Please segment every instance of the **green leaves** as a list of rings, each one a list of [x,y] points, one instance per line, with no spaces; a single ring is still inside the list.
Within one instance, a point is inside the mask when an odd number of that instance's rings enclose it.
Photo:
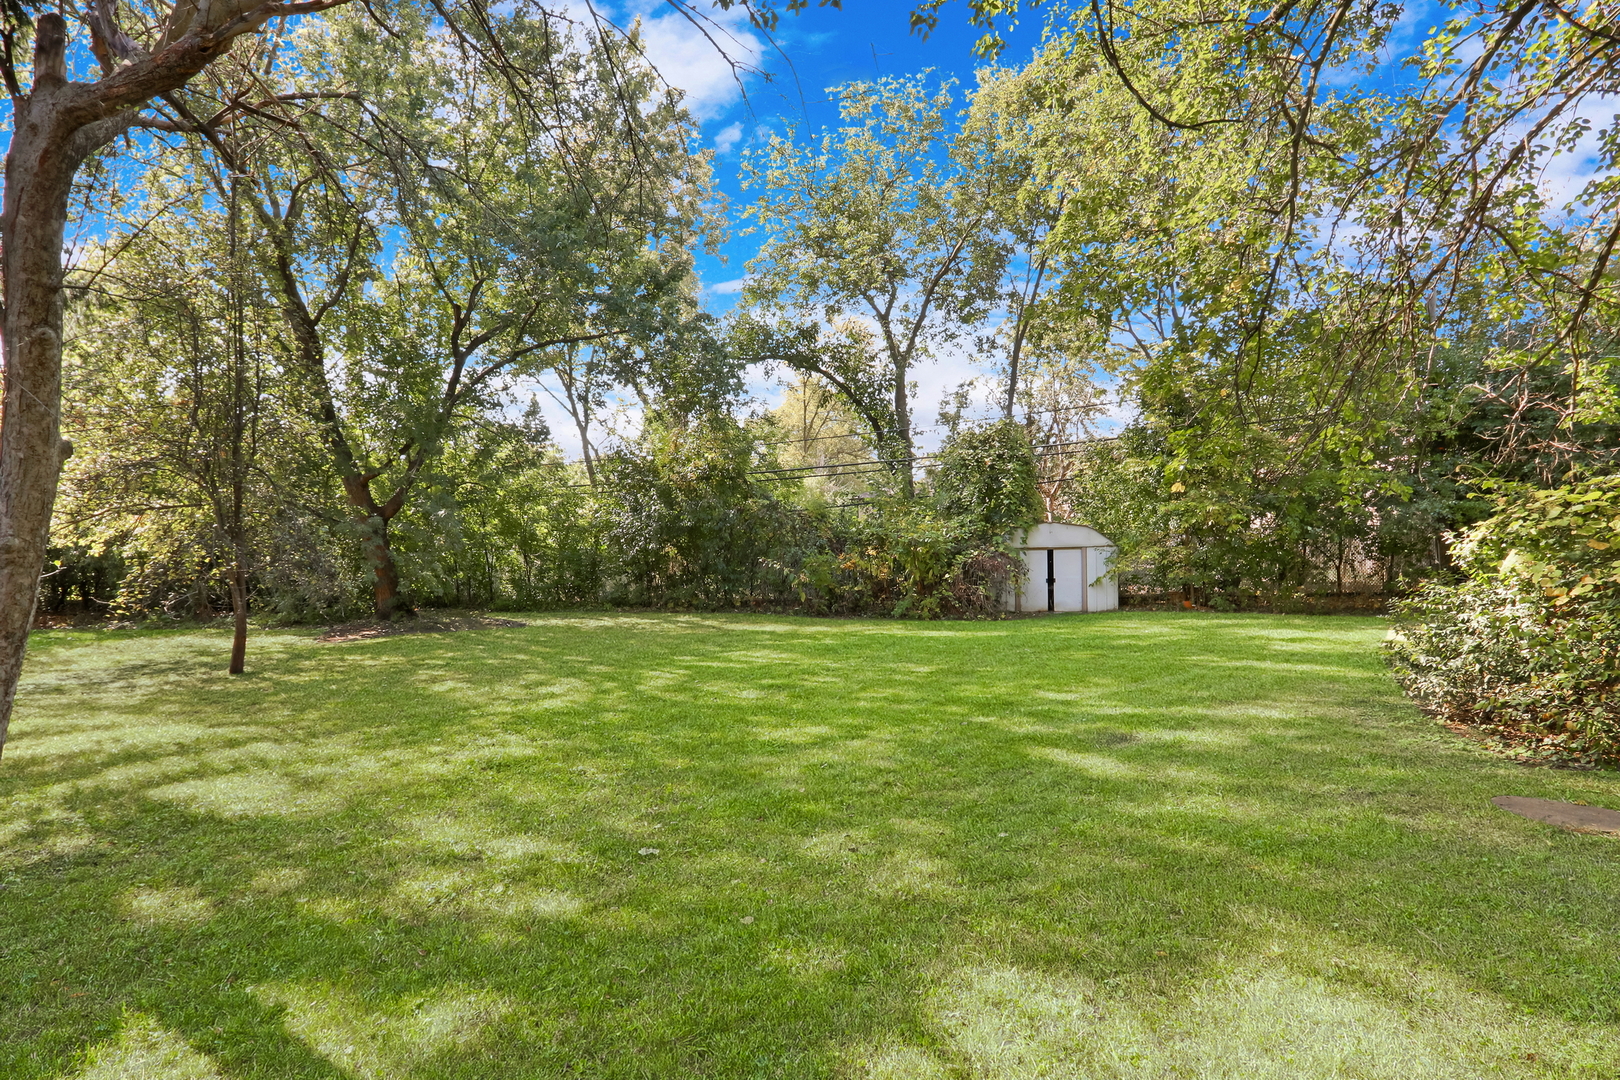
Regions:
[[[845,126],[803,143],[793,131],[745,159],[744,185],[762,190],[760,199],[745,212],[766,234],[743,295],[758,319],[784,328],[824,326],[841,345],[826,361],[814,360],[807,351],[783,350],[778,362],[826,378],[873,427],[873,442],[890,458],[909,492],[912,424],[908,372],[985,316],[996,298],[1003,256],[990,196],[995,174],[971,167],[970,141],[963,138],[950,114],[954,103],[950,83],[936,86],[925,76],[846,85],[838,89]]]
[[[1620,612],[1620,551],[1609,554],[1620,531],[1614,525],[1620,518],[1620,476],[1575,481],[1557,489],[1537,489],[1523,483],[1492,483],[1485,486],[1494,493],[1495,515],[1466,532],[1453,551],[1462,569],[1477,580],[1537,586],[1561,608],[1581,599],[1583,610],[1599,608]]]
[[[1620,760],[1620,703],[1610,697],[1620,670],[1620,552],[1610,553],[1620,510],[1620,476],[1573,481],[1559,488],[1539,489],[1523,483],[1489,483],[1497,513],[1467,531],[1451,548],[1467,579],[1458,585],[1426,585],[1396,610],[1402,639],[1392,646],[1392,657],[1410,691],[1433,709],[1462,716],[1489,715],[1495,725],[1517,732],[1536,731],[1549,717],[1579,733],[1578,750],[1604,760]]]
[[[934,481],[935,498],[944,514],[964,519],[988,538],[1004,535],[1015,528],[1040,521],[1044,510],[1038,489],[1036,462],[1023,426],[1006,420],[960,432],[946,442],[938,455]]]

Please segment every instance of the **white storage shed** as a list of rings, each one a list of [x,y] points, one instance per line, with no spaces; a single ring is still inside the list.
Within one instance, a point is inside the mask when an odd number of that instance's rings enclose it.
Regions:
[[[1004,609],[1014,611],[1093,612],[1118,609],[1118,583],[1109,563],[1116,550],[1111,541],[1088,526],[1045,521],[1009,538],[1023,556],[1027,576],[1016,594],[1004,598]]]

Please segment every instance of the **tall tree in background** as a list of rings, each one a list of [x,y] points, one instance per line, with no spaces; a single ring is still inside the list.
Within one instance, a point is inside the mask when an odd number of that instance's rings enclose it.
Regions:
[[[1161,548],[1154,561],[1210,585],[1246,576],[1289,581],[1330,546],[1341,558],[1349,532],[1372,540],[1369,506],[1383,523],[1413,516],[1394,509],[1436,486],[1420,445],[1443,446],[1444,412],[1457,404],[1451,424],[1470,413],[1451,355],[1459,344],[1483,350],[1473,393],[1499,399],[1501,455],[1570,462],[1589,458],[1576,433],[1596,431],[1620,398],[1608,359],[1614,319],[1606,246],[1615,222],[1612,138],[1596,140],[1596,179],[1568,207],[1541,181],[1553,154],[1574,152],[1612,63],[1580,45],[1581,30],[1529,5],[1508,16],[1470,5],[1431,38],[1409,81],[1389,91],[1346,87],[1392,27],[1393,10],[1334,4],[1286,6],[1268,14],[1158,0],[1129,6],[1099,2],[1083,10],[1024,70],[998,78],[979,101],[995,99],[1009,138],[1031,162],[1034,189],[1063,199],[1047,245],[1064,278],[1053,293],[1057,324],[1092,342],[1140,411],[1119,466],[1147,485],[1157,506],[1142,534],[1178,538],[1182,555]]]
[[[266,241],[259,250],[267,287],[280,301],[303,399],[346,499],[372,580],[375,615],[388,619],[402,602],[402,582],[390,530],[456,426],[494,402],[506,380],[550,366],[554,352],[587,343],[605,347],[672,334],[693,315],[684,283],[702,220],[706,174],[688,149],[690,122],[636,54],[637,40],[571,34],[568,25],[542,11],[517,13],[502,20],[503,61],[531,73],[541,106],[525,109],[505,72],[446,44],[426,25],[382,35],[359,18],[336,17],[298,41],[285,83],[250,117],[232,118],[229,105],[266,80],[267,57],[246,53],[218,71],[217,86],[172,98],[168,123],[185,141],[174,151],[219,198],[242,199]]]
[[[581,459],[589,485],[595,487],[598,481],[597,470],[598,450],[591,437],[594,420],[604,405],[604,394],[607,389],[601,354],[598,350],[574,344],[555,351],[550,368],[563,391],[563,396],[557,399],[565,408],[574,424],[581,448]]]
[[[1045,340],[1053,338],[1048,299],[1060,283],[1065,264],[1052,236],[1062,216],[1066,193],[1052,182],[1052,176],[1031,153],[1030,122],[1015,91],[1008,103],[1004,89],[1019,85],[1009,72],[991,69],[979,72],[980,85],[971,102],[958,151],[978,174],[988,178],[994,213],[988,226],[1004,249],[998,292],[1002,317],[989,332],[978,335],[982,355],[1001,355],[1006,384],[1000,400],[1003,419],[1012,420],[1020,397],[1020,381],[1029,360],[1039,358]]]
[[[914,450],[910,377],[915,367],[958,338],[992,306],[1005,254],[994,231],[993,176],[975,167],[975,155],[959,140],[952,91],[921,76],[847,85],[838,91],[845,127],[823,133],[813,145],[802,145],[793,137],[775,137],[744,165],[745,182],[762,193],[748,212],[766,234],[743,295],[763,325],[781,327],[773,343],[758,345],[762,354],[827,380],[872,427],[871,437],[880,456],[890,462],[902,494],[911,497]]]
[[[1188,131],[1166,125],[1145,110],[1084,35],[1058,35],[1025,70],[998,78],[983,97],[994,98],[1011,152],[1033,162],[1027,185],[1057,211],[1042,246],[1057,275],[1041,330],[1055,356],[1092,356],[1145,411],[1167,419],[1165,468],[1221,466],[1248,475],[1248,458],[1273,460],[1284,470],[1309,470],[1318,456],[1368,463],[1365,478],[1345,478],[1354,487],[1395,481],[1366,455],[1398,420],[1423,411],[1418,388],[1434,328],[1378,338],[1376,327],[1397,288],[1332,231],[1333,201],[1350,181],[1343,161],[1323,147],[1296,157],[1292,130],[1260,111],[1249,122]],[[1197,55],[1159,70],[1154,85],[1186,109],[1236,110],[1249,93]],[[1370,145],[1387,117],[1382,98],[1359,98],[1324,107],[1342,144]],[[1293,205],[1298,219],[1276,217],[1283,205]],[[1111,45],[1122,60],[1135,43]]]
[[[1050,40],[1038,65],[1066,65],[1069,80],[1099,71],[1128,110],[1180,147],[1178,176],[1194,180],[1227,157],[1256,164],[1249,189],[1227,185],[1205,215],[1206,230],[1223,232],[1233,218],[1252,222],[1275,240],[1243,302],[1242,341],[1262,346],[1275,314],[1295,302],[1286,283],[1300,254],[1295,238],[1313,233],[1350,255],[1357,281],[1334,302],[1332,320],[1357,332],[1340,343],[1335,377],[1428,367],[1445,339],[1465,333],[1477,318],[1526,326],[1515,356],[1502,360],[1556,369],[1567,390],[1562,406],[1566,426],[1616,412],[1611,334],[1619,298],[1613,264],[1620,237],[1620,193],[1612,95],[1620,74],[1613,0],[1570,6],[1536,0],[1511,6],[1468,0],[1442,5],[1437,26],[1409,45],[1400,36],[1401,5],[1325,0],[1269,8],[1169,0],[1089,0]],[[971,19],[987,30],[980,49],[991,55],[1003,46],[1000,29],[1019,17],[1021,4],[969,0]],[[1546,176],[1560,154],[1586,175],[1578,191],[1560,190]],[[1226,405],[1240,422],[1251,379],[1235,368]],[[932,28],[948,0],[929,0],[912,15],[915,28]],[[1054,97],[1087,113],[1087,99],[1053,80]],[[1236,141],[1244,138],[1266,152],[1259,162]]]
[[[56,530],[93,546],[137,542],[147,563],[133,572],[132,586],[164,590],[178,578],[190,578],[191,610],[208,614],[211,586],[222,578],[236,624],[228,670],[244,671],[248,622],[247,578],[257,549],[265,548],[272,482],[259,453],[268,442],[284,450],[287,437],[272,408],[270,391],[278,372],[275,317],[248,262],[249,232],[231,206],[211,207],[194,195],[189,200],[155,197],[166,213],[133,237],[121,237],[86,254],[92,270],[75,271],[67,281],[77,299],[69,311],[66,420],[81,445],[68,467]]]

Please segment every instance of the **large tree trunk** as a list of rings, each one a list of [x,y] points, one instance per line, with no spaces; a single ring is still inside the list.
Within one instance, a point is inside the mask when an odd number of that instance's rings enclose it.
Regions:
[[[0,415],[0,749],[4,742],[38,594],[59,474],[72,446],[60,437],[63,242],[68,202],[77,168],[95,144],[82,136],[85,120],[76,87],[64,81],[61,70],[67,32],[60,15],[42,15],[37,32],[35,83],[32,92],[18,103],[11,145],[6,160],[4,204],[0,214],[4,283],[4,387]]]
[[[61,312],[58,288],[66,204],[72,176],[28,177],[33,183],[12,183],[19,142],[26,144],[26,125],[19,125],[7,169],[6,214],[12,227],[4,230],[5,315],[4,328],[5,381],[0,416],[0,748],[4,740],[36,603],[59,473],[72,447],[59,437],[61,362]]]
[[[388,520],[375,514],[361,525],[365,531],[363,544],[368,566],[373,578],[375,618],[388,621],[401,612],[400,583],[398,570],[392,555],[388,530]]]
[[[337,402],[326,372],[321,326],[305,299],[292,253],[283,233],[274,233],[281,239],[271,266],[271,285],[279,292],[284,322],[297,344],[297,355],[308,385],[310,418],[316,424],[354,513],[363,552],[372,577],[375,617],[385,621],[411,609],[401,601],[399,572],[391,551],[389,524],[402,508],[422,459],[418,456],[387,501],[379,504],[371,487],[381,470],[364,470],[353,451],[338,415]],[[278,221],[262,203],[256,208],[261,220],[274,228]]]
[[[374,594],[374,616],[381,620],[390,620],[398,614],[410,612],[408,605],[402,606],[399,573],[392,554],[389,532],[390,521],[403,507],[411,476],[407,475],[388,502],[380,505],[376,502],[371,489],[371,478],[351,472],[343,477],[346,496],[356,511],[356,521],[360,532],[362,548],[371,574]],[[346,463],[352,469],[352,459],[348,459]]]

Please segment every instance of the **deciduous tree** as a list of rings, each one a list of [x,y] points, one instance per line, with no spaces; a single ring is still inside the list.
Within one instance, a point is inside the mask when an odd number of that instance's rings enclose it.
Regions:
[[[775,137],[745,164],[746,182],[762,191],[748,212],[766,234],[758,257],[752,262],[744,298],[758,313],[755,347],[762,356],[826,379],[870,425],[873,445],[891,464],[902,494],[912,495],[913,423],[910,379],[916,366],[957,340],[992,307],[1005,254],[995,232],[992,178],[976,167],[968,141],[960,141],[952,89],[920,77],[851,84],[838,90],[845,125],[805,145],[793,134]]]

